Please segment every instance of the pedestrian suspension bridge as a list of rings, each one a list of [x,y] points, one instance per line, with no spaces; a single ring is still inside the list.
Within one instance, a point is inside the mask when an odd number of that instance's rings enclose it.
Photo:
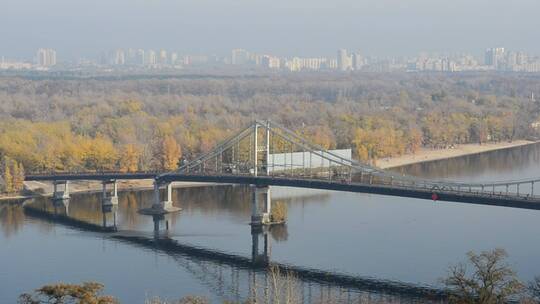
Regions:
[[[164,173],[65,173],[37,174],[25,176],[27,181],[38,180],[54,181],[55,186],[55,197],[62,199],[69,197],[68,188],[68,180],[99,180],[103,182],[104,203],[111,204],[116,203],[116,179],[154,179],[155,199],[154,206],[147,213],[179,211],[172,204],[171,191],[173,182],[197,182],[253,185],[253,207],[252,220],[256,223],[268,223],[271,209],[270,186],[282,186],[354,192],[433,200],[534,209],[540,209],[540,196],[535,193],[535,185],[540,182],[540,178],[518,180],[477,183],[432,179],[400,174],[389,170],[383,170],[374,166],[353,160],[350,156],[336,151],[329,151],[307,141],[300,135],[274,122],[257,120],[238,133],[215,146],[211,151],[192,160],[184,162],[177,171]],[[56,185],[64,183],[65,192],[57,190]],[[163,200],[160,190],[163,186],[167,190]],[[107,185],[112,185],[113,191],[107,190]],[[259,201],[264,201],[263,207],[259,206]]]

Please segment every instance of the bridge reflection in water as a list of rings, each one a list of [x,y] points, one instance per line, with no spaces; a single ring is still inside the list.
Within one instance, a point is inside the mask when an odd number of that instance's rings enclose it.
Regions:
[[[446,303],[445,294],[439,290],[422,286],[355,276],[274,262],[271,261],[272,241],[287,238],[287,226],[251,227],[246,223],[246,236],[251,238],[251,256],[244,256],[183,243],[175,239],[174,224],[181,219],[183,213],[171,214],[150,217],[138,215],[136,210],[152,202],[152,190],[132,193],[120,193],[119,205],[103,209],[100,194],[72,196],[71,200],[53,203],[46,199],[38,199],[26,203],[25,214],[30,217],[84,231],[98,232],[100,236],[113,241],[117,241],[172,257],[176,263],[207,287],[214,296],[222,300],[242,302],[256,299],[258,303],[276,303],[278,297],[293,297],[295,303]],[[175,191],[176,199],[183,202],[187,211],[193,203],[205,201],[205,212],[223,212],[223,206],[218,206],[214,197],[229,197],[228,212],[241,219],[250,214],[250,187],[215,186],[201,191],[186,189]],[[316,194],[323,203],[325,196]],[[152,226],[148,225],[148,219],[152,219]],[[140,221],[146,221],[143,226]]]

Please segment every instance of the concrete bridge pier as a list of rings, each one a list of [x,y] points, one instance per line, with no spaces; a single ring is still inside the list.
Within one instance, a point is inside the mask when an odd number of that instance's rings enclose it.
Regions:
[[[62,201],[67,200],[70,198],[69,189],[69,182],[68,180],[58,181],[60,180],[56,180],[54,181],[53,182],[53,195],[52,197],[53,201]],[[63,185],[63,191],[60,191],[58,185]]]
[[[57,200],[53,200],[53,202],[54,214],[57,216],[69,216],[69,203],[70,203],[69,199],[59,199]]]
[[[268,232],[269,226],[264,226],[258,225],[260,226],[252,226],[251,230],[252,242],[252,263],[257,266],[264,266],[269,264],[270,258],[270,245]],[[261,238],[263,242],[262,246],[262,250],[261,252],[260,243]]]
[[[117,181],[115,180],[108,180],[102,182],[102,205],[105,206],[110,206],[117,205],[118,203],[118,190]],[[110,191],[106,188],[110,184],[114,185]]]
[[[255,226],[266,225],[271,224],[271,203],[270,186],[257,186],[259,185],[251,187],[253,188],[252,206],[251,225]],[[263,200],[264,204],[261,209],[260,202],[261,197]]]
[[[117,227],[117,214],[118,206],[116,205],[103,205],[102,208],[102,223],[104,228],[112,228],[116,229]]]
[[[139,210],[140,213],[148,215],[162,215],[166,214],[180,211],[182,209],[177,207],[173,206],[172,197],[172,183],[169,182],[161,184],[156,179],[154,182],[154,195],[152,207]],[[161,196],[160,186],[164,185],[166,189],[165,194],[166,192],[166,196],[162,201]]]
[[[153,227],[154,238],[157,238],[168,237],[169,235],[171,219],[172,215],[162,214],[153,214],[152,217],[154,228]]]

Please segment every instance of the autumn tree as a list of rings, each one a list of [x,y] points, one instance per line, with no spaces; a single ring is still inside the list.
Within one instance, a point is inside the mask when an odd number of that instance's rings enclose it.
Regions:
[[[44,286],[36,290],[33,294],[27,293],[20,295],[18,302],[20,304],[74,304],[116,304],[120,302],[110,296],[102,295],[103,285],[95,282],[86,282],[79,285],[75,284],[66,284],[62,283],[49,285]]]
[[[13,185],[14,191],[19,191],[23,190],[24,186],[25,174],[23,165],[17,162],[13,162],[12,164],[13,180]]]
[[[83,161],[86,168],[92,170],[97,170],[101,171],[106,170],[113,170],[116,164],[117,158],[117,151],[110,140],[101,136],[91,139],[87,139],[83,142],[82,146],[83,150]]]
[[[6,158],[4,158],[3,165],[4,165],[3,172],[4,188],[4,192],[10,193],[14,191],[13,178],[13,176],[11,172],[10,164],[10,160]]]
[[[168,134],[157,139],[154,144],[153,151],[153,161],[155,169],[159,170],[163,170],[167,171],[174,170],[178,167],[178,163],[181,157],[181,149],[174,138]]]
[[[119,167],[120,171],[125,172],[136,172],[139,168],[139,163],[141,151],[133,144],[128,144],[123,147],[120,153],[119,163]]]
[[[463,263],[450,267],[448,277],[443,280],[444,283],[451,292],[451,302],[463,304],[500,304],[507,303],[508,299],[521,293],[524,286],[518,279],[515,272],[511,268],[505,261],[507,254],[504,249],[495,249],[491,251],[484,251],[479,254],[472,252],[467,253],[469,263]],[[472,270],[469,271],[468,266],[472,266]]]

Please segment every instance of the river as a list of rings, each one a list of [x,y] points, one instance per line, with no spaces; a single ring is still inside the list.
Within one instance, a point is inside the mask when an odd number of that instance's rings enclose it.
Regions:
[[[214,186],[174,189],[174,203],[184,209],[157,222],[161,229],[159,234],[176,243],[169,246],[154,246],[148,241],[155,237],[153,218],[138,214],[137,209],[150,205],[152,193],[147,191],[121,192],[118,208],[102,214],[99,194],[73,194],[67,209],[69,221],[24,212],[20,204],[0,204],[0,303],[15,303],[18,295],[48,283],[97,281],[106,285],[106,293],[116,296],[124,303],[142,303],[153,295],[173,300],[188,295],[205,296],[214,303],[244,300],[267,279],[267,272],[244,263],[251,259],[254,239],[259,240],[259,251],[264,251],[264,233],[252,231],[249,225],[251,192],[247,186]],[[267,258],[276,263],[298,269],[298,291],[305,303],[339,298],[346,302],[382,302],[403,303],[426,302],[422,297],[399,292],[400,284],[437,288],[450,265],[463,261],[467,252],[503,248],[508,252],[510,264],[524,282],[540,274],[540,211],[390,197],[375,195],[272,187],[273,202],[281,201],[289,207],[287,225],[274,227],[267,232]],[[540,144],[408,166],[394,170],[420,176],[470,181],[520,179],[540,176]],[[24,204],[65,216],[66,206],[54,206],[47,199],[35,199]],[[117,225],[118,233],[100,232],[92,227]],[[325,273],[331,278],[326,281],[316,276]],[[92,223],[87,228],[80,223]]]

